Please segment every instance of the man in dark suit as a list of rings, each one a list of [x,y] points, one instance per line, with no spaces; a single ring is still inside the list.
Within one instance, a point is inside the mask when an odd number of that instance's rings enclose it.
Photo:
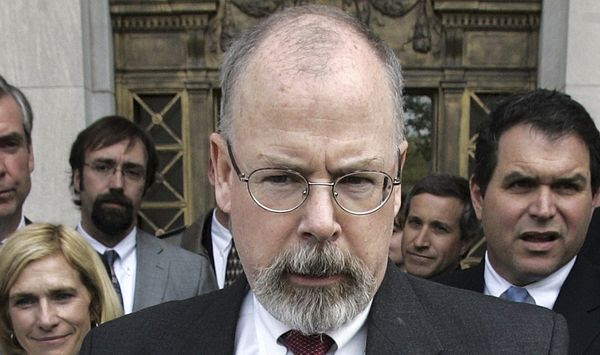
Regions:
[[[98,120],[80,132],[72,146],[69,160],[72,170],[71,184],[75,195],[75,203],[81,207],[81,221],[77,229],[103,258],[114,286],[121,298],[125,314],[167,301],[184,299],[214,290],[216,285],[207,255],[197,255],[171,245],[137,228],[137,216],[144,193],[154,181],[158,160],[154,144],[143,130],[127,119],[117,116],[108,116]]]
[[[246,275],[230,287],[208,295],[156,307],[92,330],[82,348],[82,354],[134,353],[145,354],[310,354],[490,353],[559,353],[566,350],[565,322],[561,317],[536,307],[515,304],[449,288],[401,273],[389,262],[388,251],[394,217],[401,206],[400,174],[407,146],[403,133],[400,66],[393,52],[356,19],[338,9],[308,6],[286,9],[271,16],[232,43],[222,68],[222,113],[219,132],[211,135],[211,156],[215,173],[215,197],[222,210],[230,214],[232,233]]]
[[[7,83],[0,75],[0,244],[17,229],[30,222],[25,217],[22,210],[23,204],[31,189],[31,174],[34,168],[34,160],[31,137],[33,122],[33,115],[30,104],[24,94],[17,88]]]
[[[584,108],[565,94],[541,89],[511,96],[491,112],[490,120],[480,131],[476,147],[474,172],[471,182],[471,195],[476,212],[482,223],[487,243],[487,250],[484,261],[477,267],[450,275],[439,280],[446,284],[513,300],[512,294],[521,294],[521,300],[551,309],[563,315],[567,320],[570,332],[570,354],[600,354],[600,270],[578,253],[583,243],[593,210],[599,201],[600,171],[600,135],[591,118]]]

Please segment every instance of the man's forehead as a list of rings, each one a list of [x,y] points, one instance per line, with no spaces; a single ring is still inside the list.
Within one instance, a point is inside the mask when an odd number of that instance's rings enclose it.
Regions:
[[[435,209],[431,209],[430,206],[434,201],[444,204],[453,204],[460,205],[461,209],[465,207],[464,201],[454,196],[448,196],[438,195],[431,193],[427,192],[423,192],[413,196],[410,202],[409,214],[415,212],[413,209],[416,207],[420,207],[423,212],[427,212],[433,215],[437,214],[437,212],[443,212],[441,211],[436,211]],[[462,210],[454,210],[455,213],[460,211],[459,216],[462,214]],[[449,211],[445,211],[446,213]]]
[[[6,131],[10,130],[24,135],[24,130],[23,123],[21,117],[21,112],[17,103],[13,97],[9,95],[0,96],[0,131]]]
[[[518,173],[525,175],[535,175],[539,173],[555,175],[573,175],[575,170],[586,170],[577,172],[589,175],[590,162],[589,149],[587,145],[581,137],[575,133],[569,132],[561,134],[549,134],[529,125],[520,124],[512,127],[501,135],[498,144],[498,157],[497,166],[503,166],[503,175]]]
[[[122,153],[129,154],[139,149],[143,152],[143,158],[146,159],[147,153],[145,146],[139,138],[128,138],[126,139],[112,143],[104,142],[100,142],[97,146],[88,148],[86,151],[86,155],[101,156],[110,156]]]

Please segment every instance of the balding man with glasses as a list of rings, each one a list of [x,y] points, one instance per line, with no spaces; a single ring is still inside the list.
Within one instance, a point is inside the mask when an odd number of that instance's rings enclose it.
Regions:
[[[416,354],[563,353],[567,342],[564,318],[530,305],[518,305],[416,279],[397,270],[387,258],[393,223],[401,203],[400,176],[407,146],[403,133],[402,83],[399,64],[392,51],[354,18],[337,9],[315,6],[288,8],[271,16],[232,43],[222,68],[222,106],[219,133],[211,134],[211,154],[215,175],[215,196],[220,209],[230,214],[232,234],[246,275],[224,290],[184,301],[168,303],[92,330],[83,346],[81,354],[139,353],[148,354]]]
[[[154,181],[158,163],[158,158],[154,144],[144,131],[131,121],[119,116],[108,116],[98,120],[80,132],[72,146],[69,161],[72,169],[71,184],[74,195],[74,201],[81,209],[81,221],[76,228],[101,256],[126,314],[167,301],[183,299],[205,293],[216,289],[216,282],[207,256],[195,254],[169,244],[137,228],[138,214],[144,194]]]

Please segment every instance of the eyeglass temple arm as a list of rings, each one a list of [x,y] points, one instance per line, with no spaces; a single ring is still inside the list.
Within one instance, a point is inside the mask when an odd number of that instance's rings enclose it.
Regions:
[[[247,181],[247,178],[244,173],[241,173],[239,168],[235,160],[232,152],[232,148],[230,142],[226,139],[226,143],[230,160],[235,171],[241,181]]]
[[[398,174],[396,178],[394,178],[393,185],[400,185],[402,181],[402,172],[401,159],[402,155],[400,151],[398,151]]]

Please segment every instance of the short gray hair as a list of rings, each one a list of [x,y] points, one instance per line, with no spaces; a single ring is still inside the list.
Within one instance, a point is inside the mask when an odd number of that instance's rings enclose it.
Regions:
[[[26,140],[28,145],[32,144],[31,134],[33,126],[33,112],[30,104],[26,97],[19,89],[14,86],[10,84],[0,75],[0,98],[7,95],[13,98],[17,104],[21,113],[21,118],[25,135]]]
[[[393,50],[356,18],[337,8],[317,5],[309,5],[287,8],[270,16],[256,25],[243,32],[231,45],[225,55],[224,62],[221,69],[221,87],[222,91],[220,117],[218,128],[223,137],[232,144],[233,128],[233,117],[232,100],[240,80],[250,61],[260,45],[277,30],[284,30],[297,40],[300,33],[308,38],[302,41],[311,43],[311,47],[322,47],[317,45],[327,41],[336,40],[331,36],[337,36],[325,26],[319,23],[309,27],[295,26],[294,22],[299,18],[308,15],[324,17],[331,22],[341,24],[363,38],[373,50],[384,66],[394,105],[396,143],[398,147],[404,140],[404,118],[402,89],[403,83],[400,64]]]

